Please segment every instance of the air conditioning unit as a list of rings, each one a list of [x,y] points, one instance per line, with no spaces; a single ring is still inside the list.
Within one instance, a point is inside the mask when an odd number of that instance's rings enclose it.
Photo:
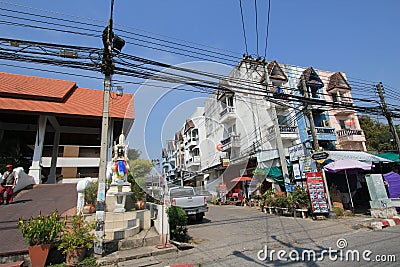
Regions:
[[[328,120],[322,120],[322,123],[323,127],[331,127],[330,121]]]

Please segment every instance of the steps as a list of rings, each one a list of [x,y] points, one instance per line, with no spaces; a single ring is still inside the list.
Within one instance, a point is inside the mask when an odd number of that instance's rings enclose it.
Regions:
[[[150,229],[151,222],[150,219],[150,210],[136,210],[132,211],[128,211],[120,213],[112,212],[105,212],[105,236],[104,241],[107,242],[112,241],[116,241],[133,237],[141,231]],[[86,214],[85,219],[91,221],[95,221],[95,214],[87,216]]]
[[[149,228],[151,229],[144,230],[132,237],[129,237],[119,241],[118,244],[118,249],[119,251],[124,250],[147,246],[155,246],[155,245],[160,243],[160,236],[156,231],[154,228]]]

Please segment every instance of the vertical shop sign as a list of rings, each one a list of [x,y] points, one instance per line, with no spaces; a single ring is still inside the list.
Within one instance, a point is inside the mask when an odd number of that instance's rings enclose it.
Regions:
[[[310,197],[312,210],[313,213],[328,213],[329,211],[327,203],[327,199],[325,189],[323,177],[321,172],[310,172],[306,173],[307,182],[307,186]]]

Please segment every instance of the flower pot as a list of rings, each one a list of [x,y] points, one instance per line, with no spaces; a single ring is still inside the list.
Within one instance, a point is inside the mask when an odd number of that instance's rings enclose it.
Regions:
[[[90,214],[94,213],[96,209],[94,205],[92,204],[86,204],[83,209],[83,213],[86,214]]]
[[[80,262],[85,258],[86,252],[86,248],[78,248],[71,251],[67,251],[66,254],[66,265],[69,266],[77,266],[79,262]]]
[[[43,244],[41,245],[29,246],[28,249],[32,267],[44,267],[46,262],[46,260],[50,250],[51,244]]]
[[[141,200],[137,201],[135,206],[137,210],[143,210],[145,206],[145,201]]]

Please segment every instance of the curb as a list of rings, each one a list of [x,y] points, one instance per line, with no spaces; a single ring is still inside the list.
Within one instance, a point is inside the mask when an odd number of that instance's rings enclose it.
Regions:
[[[371,227],[376,230],[380,230],[384,228],[393,226],[400,225],[400,217],[398,216],[394,216],[393,218],[385,219],[382,220],[378,222],[373,222],[371,223]]]

